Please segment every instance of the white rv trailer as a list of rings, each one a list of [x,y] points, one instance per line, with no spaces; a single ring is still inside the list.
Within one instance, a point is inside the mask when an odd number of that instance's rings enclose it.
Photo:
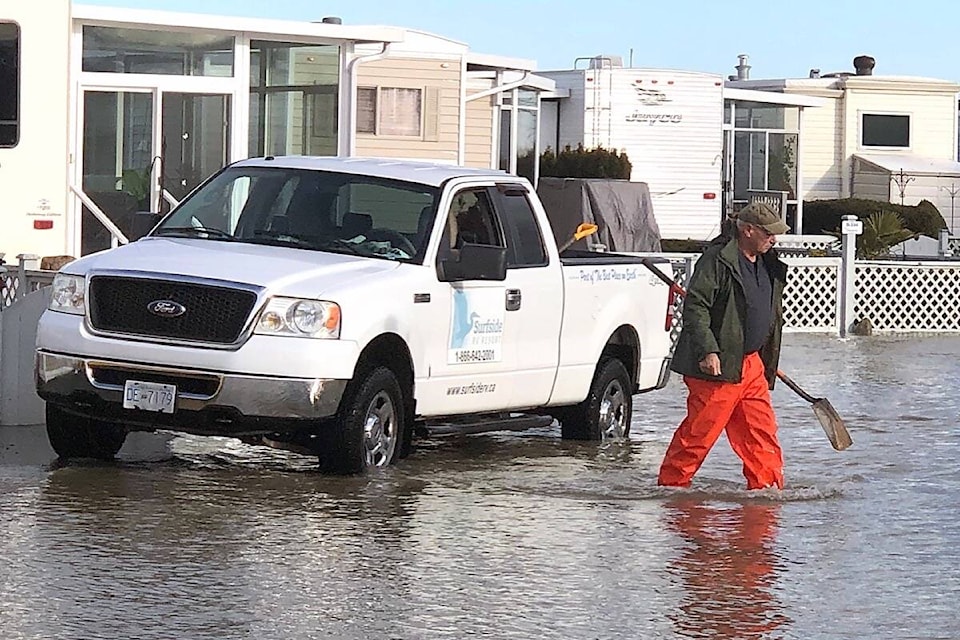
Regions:
[[[12,254],[25,247],[44,255],[63,254],[71,230],[66,213],[67,203],[71,92],[70,83],[69,54],[71,21],[69,0],[44,0],[44,2],[9,2],[0,7],[0,253]]]
[[[723,210],[723,116],[724,110],[723,77],[713,74],[685,71],[622,67],[616,58],[590,58],[590,68],[538,73],[556,81],[558,96],[552,103],[544,99],[541,122],[541,146],[561,150],[566,146],[602,147],[626,152],[632,165],[631,180],[647,182],[654,200],[654,211],[662,238],[707,240],[718,232]]]

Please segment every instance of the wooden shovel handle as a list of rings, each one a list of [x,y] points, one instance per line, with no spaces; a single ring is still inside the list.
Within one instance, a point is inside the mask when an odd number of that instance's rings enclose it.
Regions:
[[[808,402],[812,404],[818,401],[819,399],[812,396],[806,392],[788,376],[780,370],[777,370],[777,377],[781,380],[792,390]]]

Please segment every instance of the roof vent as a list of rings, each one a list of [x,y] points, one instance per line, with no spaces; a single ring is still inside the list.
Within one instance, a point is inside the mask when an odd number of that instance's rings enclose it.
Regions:
[[[749,80],[749,74],[751,67],[747,62],[749,58],[747,54],[739,54],[738,57],[739,64],[735,68],[737,72],[736,76],[736,80]]]
[[[342,25],[342,19],[337,16],[329,16],[322,18],[321,22],[325,24],[329,24]]]
[[[857,76],[868,76],[873,75],[873,70],[875,67],[876,62],[873,57],[865,55],[861,55],[854,58],[853,63]]]

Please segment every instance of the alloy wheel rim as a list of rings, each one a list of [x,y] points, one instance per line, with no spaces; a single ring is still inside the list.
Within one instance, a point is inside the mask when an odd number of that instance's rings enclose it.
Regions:
[[[382,391],[375,395],[368,406],[364,423],[364,435],[365,457],[367,466],[376,467],[382,467],[388,465],[393,456],[398,440],[398,429],[396,408],[387,391]]]
[[[624,389],[619,380],[612,380],[604,389],[599,408],[599,418],[598,422],[602,440],[619,439],[625,437],[627,413],[626,408],[627,403]]]

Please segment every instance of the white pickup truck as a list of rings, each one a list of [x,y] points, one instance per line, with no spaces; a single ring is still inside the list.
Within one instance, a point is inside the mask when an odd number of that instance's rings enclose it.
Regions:
[[[541,203],[527,181],[501,172],[421,163],[364,159],[269,157],[233,163],[198,188],[139,241],[69,263],[54,278],[51,302],[38,327],[36,378],[38,393],[45,400],[48,437],[58,456],[109,459],[116,455],[128,432],[160,430],[237,437],[244,441],[313,452],[326,472],[353,473],[392,463],[408,452],[414,431],[471,431],[521,428],[560,420],[562,438],[596,440],[628,434],[633,394],[663,387],[668,377],[670,338],[667,322],[669,289],[634,257],[559,250]]]

